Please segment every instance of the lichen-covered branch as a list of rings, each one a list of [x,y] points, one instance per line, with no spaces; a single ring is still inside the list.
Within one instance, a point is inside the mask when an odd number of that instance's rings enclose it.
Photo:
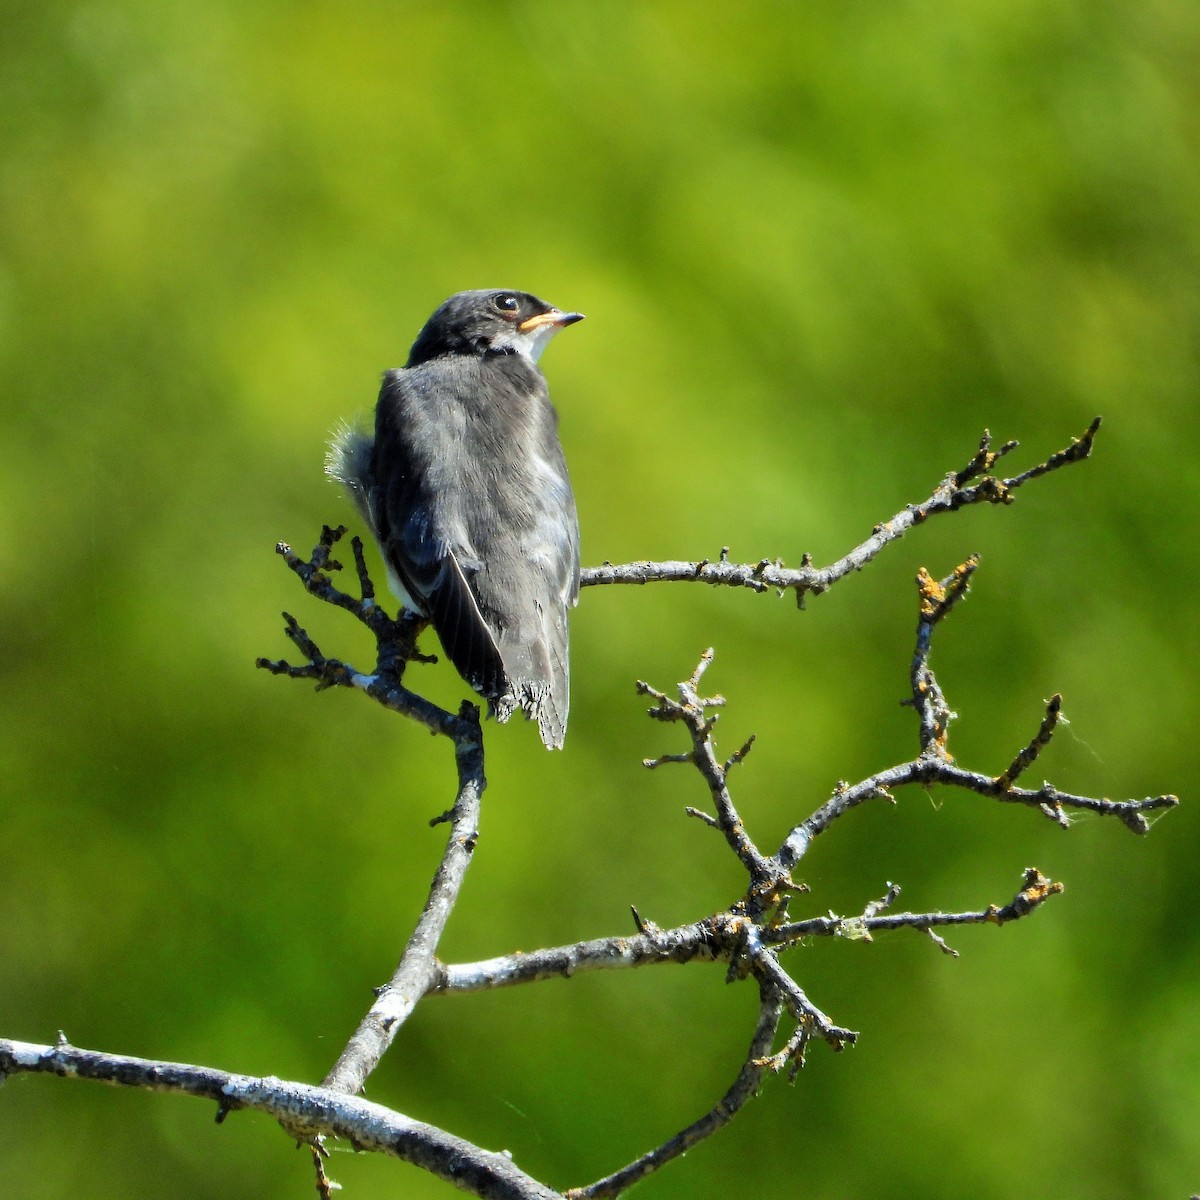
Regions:
[[[157,1061],[73,1048],[61,1035],[55,1046],[0,1040],[0,1077],[25,1072],[93,1080],[113,1085],[202,1097],[217,1103],[218,1120],[236,1109],[256,1110],[272,1117],[294,1135],[308,1138],[319,1132],[341,1137],[360,1150],[384,1153],[417,1165],[452,1184],[486,1200],[553,1200],[559,1193],[520,1171],[506,1154],[485,1151],[464,1140],[378,1104],[331,1089],[266,1077],[247,1076],[196,1065]]]

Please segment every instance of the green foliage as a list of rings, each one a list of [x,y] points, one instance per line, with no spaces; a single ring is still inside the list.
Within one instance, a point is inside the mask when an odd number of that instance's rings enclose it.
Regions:
[[[318,1080],[397,956],[440,849],[424,820],[449,802],[449,750],[348,693],[318,695],[253,670],[255,655],[286,655],[277,612],[287,607],[327,651],[362,662],[368,647],[352,623],[307,601],[271,550],[280,537],[304,548],[352,510],[321,479],[323,439],[337,421],[364,411],[434,305],[463,286],[519,286],[590,315],[545,356],[579,500],[586,560],[715,556],[831,559],[969,457],[983,427],[1023,439],[1027,465],[1105,415],[1095,459],[1025,489],[1012,509],[965,512],[919,530],[802,614],[772,599],[679,586],[587,591],[576,618],[574,711],[565,753],[546,755],[530,727],[491,728],[484,839],[443,953],[472,958],[631,928],[628,905],[662,924],[707,914],[738,892],[737,865],[712,832],[681,815],[704,791],[682,767],[644,773],[641,757],[683,748],[641,715],[634,678],[670,687],[714,644],[726,750],[760,734],[735,783],[749,827],[767,844],[845,779],[910,756],[916,733],[902,709],[919,564],[941,575],[973,550],[984,557],[972,599],[942,628],[934,659],[959,719],[951,742],[965,765],[998,772],[1036,728],[1044,696],[1062,690],[1071,723],[1037,768],[1064,788],[1126,797],[1192,789],[1195,780],[1197,523],[1199,7],[1185,0],[929,3],[559,4],[164,4],[96,0],[5,7],[0,53],[0,379],[7,412],[0,506],[4,694],[0,698],[0,1033],[210,1064]],[[724,1134],[643,1187],[646,1196],[1183,1196],[1198,1186],[1197,924],[1190,918],[1197,816],[1187,805],[1140,842],[1113,824],[1083,820],[1071,831],[975,799],[910,794],[846,820],[804,862],[813,911],[855,909],[897,879],[911,909],[1004,903],[1031,862],[1068,884],[1065,898],[1014,930],[963,930],[954,962],[914,936],[812,946],[793,970],[822,1009],[863,1033],[853,1054],[814,1052],[795,1090],[775,1085]],[[750,1035],[750,996],[696,965],[425,1004],[372,1082],[370,1096],[499,1148],[559,1186],[586,1181],[687,1122],[721,1093]],[[24,1078],[0,1088],[7,1187],[27,1198],[305,1194],[309,1168],[265,1122],[238,1115],[218,1130],[197,1104]],[[354,1196],[442,1196],[445,1189],[404,1166],[345,1155],[330,1168]],[[445,666],[414,669],[432,697],[456,705],[461,684]]]

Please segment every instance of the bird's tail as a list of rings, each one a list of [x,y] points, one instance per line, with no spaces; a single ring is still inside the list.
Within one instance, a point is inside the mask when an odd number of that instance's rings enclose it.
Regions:
[[[569,710],[568,632],[565,611],[557,622],[548,616],[542,636],[531,643],[517,644],[502,638],[500,647],[505,663],[507,686],[502,695],[489,698],[489,713],[502,723],[515,712],[520,711],[529,719],[537,719],[541,740],[548,749],[561,749],[564,742]]]

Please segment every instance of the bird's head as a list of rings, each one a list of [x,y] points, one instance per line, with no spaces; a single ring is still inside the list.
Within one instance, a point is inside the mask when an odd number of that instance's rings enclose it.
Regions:
[[[496,289],[459,292],[446,300],[427,321],[412,347],[407,365],[411,367],[444,355],[518,354],[535,364],[551,338],[559,329],[583,319],[583,313],[565,313],[528,293],[512,290]]]

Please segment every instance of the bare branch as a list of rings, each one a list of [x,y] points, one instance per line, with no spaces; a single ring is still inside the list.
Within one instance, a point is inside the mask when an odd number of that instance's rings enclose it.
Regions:
[[[556,978],[569,978],[586,971],[621,969],[673,962],[679,964],[699,959],[705,961],[730,960],[734,951],[717,917],[663,931],[639,917],[640,931],[637,935],[602,938],[551,948],[502,956],[466,964],[440,966],[431,992],[441,994],[490,990]]]
[[[795,1042],[789,1055],[783,1058],[773,1058],[768,1064],[773,1071],[780,1071],[791,1057],[797,1066],[802,1065],[804,1048],[811,1035],[819,1036],[833,1049],[838,1051],[857,1041],[858,1033],[838,1026],[812,1002],[779,963],[775,951],[764,944],[758,929],[747,929],[746,952],[756,975],[773,985],[784,997],[785,1005],[804,1033],[804,1037]]]
[[[267,1077],[246,1076],[205,1067],[100,1053],[72,1047],[61,1038],[54,1047],[0,1039],[0,1076],[25,1072],[95,1080],[110,1084],[206,1098],[218,1104],[218,1120],[237,1108],[260,1111],[278,1120],[291,1135],[308,1139],[320,1132],[344,1138],[358,1149],[384,1153],[417,1165],[449,1183],[489,1200],[552,1200],[560,1194],[520,1171],[507,1155],[485,1151],[442,1130],[376,1104],[329,1089]]]
[[[1066,826],[1064,808],[1073,806],[1117,816],[1139,833],[1148,827],[1146,812],[1176,804],[1174,796],[1122,802],[1065,796],[1047,784],[1037,793],[1015,787],[1014,780],[1035,760],[1050,739],[1060,717],[1061,698],[1051,700],[1039,731],[998,777],[957,768],[947,746],[952,714],[930,663],[933,631],[966,596],[979,559],[974,555],[939,582],[922,568],[918,575],[919,616],[907,704],[918,713],[918,757],[854,784],[838,783],[831,798],[791,831],[773,858],[764,859],[747,832],[727,788],[728,770],[745,756],[749,743],[723,763],[716,756],[712,735],[717,717],[706,710],[716,702],[698,696],[696,684],[712,661],[712,650],[705,651],[692,678],[679,685],[679,701],[642,682],[637,689],[657,700],[649,715],[661,721],[683,723],[693,745],[689,757],[707,785],[716,810],[715,818],[687,809],[721,830],[749,875],[749,889],[732,908],[707,922],[714,957],[729,957],[729,980],[753,973],[763,988],[780,997],[796,1025],[780,1050],[764,1054],[748,1065],[777,1072],[786,1069],[794,1080],[812,1036],[820,1037],[837,1050],[856,1041],[857,1034],[834,1023],[813,1002],[777,959],[780,951],[814,932],[870,941],[873,931],[906,927],[918,929],[946,954],[957,954],[934,929],[938,926],[987,922],[1001,924],[1028,915],[1063,888],[1029,867],[1024,874],[1022,890],[1003,909],[993,905],[976,913],[885,914],[900,890],[892,884],[883,898],[867,905],[859,918],[845,919],[835,915],[791,923],[784,919],[788,897],[796,888],[790,872],[820,832],[870,798],[892,798],[892,789],[903,784],[946,784],[1006,801],[1030,804]],[[992,452],[985,441],[964,474],[993,463],[1008,447]]]
[[[964,789],[1001,801],[1034,807],[1065,828],[1069,823],[1064,809],[1072,808],[1115,817],[1135,833],[1145,833],[1150,828],[1146,813],[1177,806],[1178,798],[1170,794],[1141,800],[1114,801],[1064,793],[1047,783],[1037,790],[1018,788],[1013,782],[1037,757],[1048,742],[1061,718],[1061,696],[1052,698],[1039,731],[998,777],[958,768],[948,750],[949,723],[956,715],[949,707],[930,663],[934,629],[965,597],[980,560],[973,555],[938,583],[923,568],[918,572],[919,614],[915,651],[910,672],[911,697],[902,702],[918,712],[920,753],[913,760],[885,769],[852,786],[839,784],[831,798],[791,830],[774,856],[781,873],[791,872],[810,847],[813,840],[836,820],[865,801],[878,798],[894,801],[891,790],[907,784],[942,785]]]
[[[1167,794],[1136,800],[1115,801],[1063,792],[1046,782],[1038,790],[1001,786],[996,779],[949,764],[944,764],[935,770],[930,781],[964,788],[1005,803],[1014,803],[1038,809],[1048,818],[1066,829],[1070,823],[1064,810],[1070,808],[1116,818],[1132,832],[1140,835],[1149,832],[1150,824],[1146,814],[1175,807],[1180,803],[1177,795]]]
[[[1011,490],[1019,487],[1033,479],[1069,464],[1083,460],[1090,456],[1094,441],[1102,422],[1098,415],[1080,438],[1072,440],[1070,445],[1052,455],[1045,461],[1015,477],[1005,481],[1007,487]]]
[[[875,526],[870,537],[826,568],[814,568],[807,554],[798,568],[784,568],[780,562],[764,559],[752,564],[734,564],[728,560],[728,547],[723,548],[718,560],[637,562],[617,566],[609,562],[582,571],[581,586],[634,585],[663,582],[689,582],[749,589],[756,592],[793,591],[801,607],[807,594],[819,595],[847,576],[863,568],[887,546],[930,517],[977,503],[1011,504],[1015,493],[1026,482],[1089,456],[1102,420],[1097,416],[1082,436],[1031,469],[1007,479],[989,474],[997,461],[1019,445],[1015,440],[1004,443],[998,450],[991,450],[991,435],[985,431],[978,451],[964,469],[948,474],[928,498],[917,504],[910,504],[886,521]],[[979,479],[973,486],[966,486],[972,479]]]
[[[629,969],[670,963],[681,964],[695,961],[732,963],[745,955],[746,918],[727,911],[701,921],[663,930],[639,917],[638,936],[614,936],[528,952],[519,952],[469,963],[440,965],[431,993],[445,995],[492,990],[553,979],[569,979],[588,971]],[[870,942],[873,934],[911,928],[924,933],[937,928],[981,924],[1000,925],[1030,914],[1049,897],[1063,892],[1063,885],[1048,880],[1032,867],[1023,874],[1023,890],[1005,905],[963,912],[889,913],[882,912],[901,892],[893,883],[883,899],[867,903],[862,914],[855,916],[826,915],[783,923],[759,923],[755,935],[763,945],[784,950],[812,937],[833,937]]]
[[[437,660],[418,651],[416,641],[428,622],[419,616],[406,612],[394,621],[377,603],[364,560],[361,540],[351,540],[362,596],[357,598],[335,587],[330,575],[343,567],[330,557],[333,546],[345,535],[345,528],[324,526],[318,543],[308,560],[301,559],[286,543],[280,542],[275,549],[313,597],[352,613],[376,638],[377,659],[374,671],[368,674],[336,659],[326,658],[293,616],[284,612],[285,633],[308,661],[297,667],[282,661],[258,658],[255,665],[273,674],[315,680],[319,690],[333,686],[351,687],[365,692],[385,706],[424,725],[432,731],[452,738],[459,732],[454,724],[457,718],[402,687],[400,681],[409,661],[432,662]]]
[[[956,715],[949,707],[929,663],[934,629],[967,594],[971,577],[979,565],[978,556],[971,556],[940,583],[934,581],[923,566],[919,571],[916,581],[920,597],[920,612],[916,645],[910,673],[911,698],[905,702],[917,710],[919,717],[919,743],[923,755],[943,759],[948,759],[946,744],[950,722]]]

